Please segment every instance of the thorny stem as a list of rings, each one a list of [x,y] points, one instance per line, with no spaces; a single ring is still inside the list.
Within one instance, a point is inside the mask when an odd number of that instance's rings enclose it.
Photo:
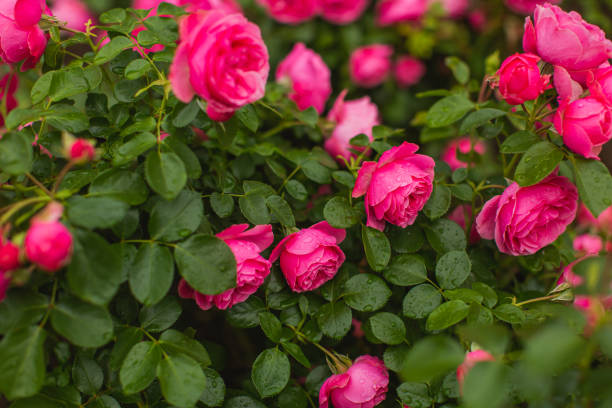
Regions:
[[[26,173],[26,177],[29,179],[46,194],[52,198],[54,196],[52,192],[48,190],[45,186],[30,173],[28,173],[30,172]]]

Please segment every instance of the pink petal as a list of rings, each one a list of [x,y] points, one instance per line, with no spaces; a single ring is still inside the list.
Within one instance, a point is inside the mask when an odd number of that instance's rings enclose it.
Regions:
[[[378,162],[380,167],[381,167],[388,163],[405,158],[412,156],[420,147],[414,143],[404,142],[399,146],[395,147],[383,153],[381,157]]]
[[[184,43],[178,46],[173,62],[170,67],[169,79],[175,96],[183,103],[189,103],[195,94],[194,90],[190,82],[190,75],[188,59],[189,48]]]
[[[522,44],[523,42],[523,51],[531,53],[537,53],[536,40],[536,33],[535,28],[532,21],[530,17],[526,17],[524,27],[524,34]]]
[[[561,66],[556,65],[554,68],[554,85],[561,99],[565,99],[569,98],[570,101],[573,101],[579,98],[583,91],[582,87],[575,81],[571,77],[569,73],[566,69]]]
[[[377,162],[364,162],[359,170],[358,174],[352,194],[352,198],[356,198],[366,194],[373,174],[377,167]]]
[[[310,228],[319,230],[329,235],[334,237],[336,240],[336,244],[340,243],[345,239],[346,235],[346,230],[342,229],[335,228],[329,225],[328,221],[322,221],[318,223],[310,227]]]
[[[15,4],[14,13],[16,23],[22,28],[26,29],[32,26],[37,25],[40,20],[42,15],[43,5],[41,4],[41,0],[17,0]]]
[[[495,234],[496,217],[499,201],[502,195],[498,195],[486,202],[483,208],[479,214],[476,219],[476,227],[478,232],[482,238],[487,239],[493,239]]]

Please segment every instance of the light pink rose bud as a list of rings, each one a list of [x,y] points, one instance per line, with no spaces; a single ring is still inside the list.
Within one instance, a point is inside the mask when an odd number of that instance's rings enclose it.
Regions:
[[[241,14],[227,14],[216,10],[208,12],[199,12],[191,14],[181,20],[179,26],[180,42],[170,69],[169,79],[176,97],[187,104],[196,94],[207,101],[207,112],[210,118],[217,121],[225,121],[232,117],[236,110],[263,97],[269,70],[269,56],[258,26],[250,22]]]
[[[430,0],[430,4],[439,3],[448,16],[452,18],[458,18],[464,15],[466,11],[469,6],[469,0]]]
[[[364,87],[374,87],[379,85],[386,79],[390,72],[392,64],[391,57],[393,50],[390,46],[381,44],[373,44],[355,49],[350,56],[349,65],[350,75],[353,82],[358,85]]]
[[[379,26],[385,26],[403,22],[419,20],[427,11],[429,4],[428,0],[380,0],[377,5],[377,12],[376,21]]]
[[[344,101],[347,92],[345,89],[338,97],[328,115],[328,120],[337,123],[330,138],[326,140],[324,147],[332,157],[341,162],[337,156],[340,156],[347,160],[356,155],[348,149],[362,151],[363,147],[352,146],[349,141],[354,137],[360,134],[366,134],[371,141],[373,140],[372,131],[373,127],[379,124],[379,115],[377,106],[366,96],[356,100]]]
[[[472,210],[469,204],[458,205],[448,216],[448,219],[458,224],[461,228],[465,230],[466,226],[466,216],[468,220],[472,215]],[[474,244],[480,240],[480,236],[476,229],[475,223],[472,223],[470,231],[470,243]]]
[[[280,258],[280,267],[291,289],[295,292],[302,292],[315,290],[326,282],[333,278],[345,259],[345,255],[338,245],[343,241],[346,235],[345,230],[331,227],[325,220],[312,226],[289,235],[282,240],[271,253],[269,261],[274,262]]]
[[[42,55],[47,44],[47,37],[38,25],[43,12],[50,15],[51,13],[46,7],[44,0],[2,0],[0,3],[0,56],[4,62],[11,63],[17,63],[23,61],[21,69],[23,71],[34,67]]]
[[[551,175],[534,185],[526,187],[521,187],[515,182],[508,186],[503,193],[487,201],[476,219],[477,232],[485,239],[495,239],[498,248],[501,252],[515,256],[532,254],[555,241],[565,230],[568,225],[573,221],[576,215],[578,194],[576,187],[565,177],[555,175]]]
[[[599,236],[595,235],[587,234],[583,234],[576,237],[573,242],[573,249],[578,252],[582,255],[595,255],[599,253],[603,248],[603,244],[602,240]]]
[[[319,54],[308,48],[302,43],[297,43],[292,50],[278,66],[276,73],[276,80],[279,82],[286,80],[290,81],[292,92],[288,95],[297,105],[300,110],[304,110],[312,106],[322,115],[327,101],[332,91],[331,82],[331,74],[329,69]]]
[[[11,111],[17,106],[17,102],[15,98],[15,94],[18,86],[18,77],[16,74],[8,73],[3,76],[0,80],[0,101],[6,101],[6,112],[7,114]],[[0,127],[4,126],[4,119],[0,113]],[[1,43],[1,37],[0,40]]]
[[[372,408],[384,401],[388,390],[389,378],[389,373],[383,362],[378,358],[368,355],[364,355],[357,358],[345,373],[333,375],[324,382],[319,393],[319,408],[329,408],[331,402],[334,408]]]
[[[533,13],[537,5],[541,5],[545,3],[557,4],[561,2],[561,0],[505,0],[506,5],[512,10],[517,13],[522,14],[529,15]]]
[[[341,25],[351,23],[360,17],[368,5],[368,0],[317,0],[319,11],[324,19],[330,22]]]
[[[595,96],[599,99],[607,104],[607,105],[612,106],[612,67],[606,67],[604,68],[600,68],[594,71],[591,77],[588,81],[588,85],[591,95]]]
[[[495,361],[495,358],[488,352],[484,350],[476,350],[467,353],[464,360],[462,364],[458,366],[456,374],[460,389],[462,389],[464,384],[465,378],[468,373],[478,362],[485,361]]]
[[[95,149],[91,141],[82,138],[78,138],[70,145],[69,150],[69,156],[70,160],[76,163],[86,163],[94,160],[96,154]]]
[[[181,298],[193,298],[201,309],[207,310],[215,306],[219,309],[227,309],[246,300],[249,296],[256,292],[270,272],[271,263],[259,254],[272,244],[274,238],[271,225],[258,225],[247,231],[249,224],[238,224],[230,227],[215,235],[224,241],[230,248],[236,259],[237,267],[237,283],[235,287],[216,295],[206,295],[196,291],[182,278],[179,284],[178,291]]]
[[[87,21],[91,20],[95,23],[92,15],[87,6],[80,0],[54,0],[52,4],[51,10],[53,14],[59,21],[67,23],[67,27],[74,30],[85,31]]]
[[[561,101],[554,119],[554,125],[557,131],[562,135],[565,144],[570,150],[587,158],[597,159],[603,145],[612,138],[612,109],[597,98],[592,96],[589,96],[572,102],[568,97]]]
[[[535,100],[547,89],[551,89],[550,80],[550,75],[541,75],[538,65],[540,58],[536,55],[528,53],[522,54],[517,53],[505,59],[497,73],[499,79],[498,84],[500,93],[506,102],[512,105],[520,105],[526,101]]]
[[[4,238],[0,237],[0,271],[10,271],[18,268],[20,264],[19,257],[20,252],[19,248],[9,240],[5,240]]]
[[[378,162],[363,162],[358,174],[352,196],[356,198],[365,194],[365,205],[367,217],[367,225],[382,231],[385,226],[385,221],[403,228],[414,223],[419,213],[429,198],[433,189],[434,161],[431,157],[415,153],[419,147],[412,143],[404,142],[399,146],[395,147],[383,153]]]
[[[25,252],[28,259],[42,269],[48,272],[54,272],[69,263],[72,254],[73,246],[73,240],[70,231],[62,224],[58,221],[62,214],[63,208],[60,203],[52,202],[47,206],[43,212],[32,219],[30,227],[27,232],[24,240]]]
[[[419,60],[410,56],[400,56],[395,63],[394,74],[399,85],[403,87],[408,87],[417,84],[421,79],[425,73],[426,69],[424,64]]]
[[[282,23],[291,24],[297,24],[308,20],[315,16],[317,9],[317,0],[257,0],[258,4],[265,8],[272,18]]]
[[[470,137],[463,137],[449,142],[442,154],[441,159],[447,163],[453,171],[459,168],[463,168],[467,167],[467,163],[459,159],[457,155],[458,152],[465,155],[469,154],[472,151],[482,156],[486,150],[485,144],[479,140],[472,146],[472,142]]]

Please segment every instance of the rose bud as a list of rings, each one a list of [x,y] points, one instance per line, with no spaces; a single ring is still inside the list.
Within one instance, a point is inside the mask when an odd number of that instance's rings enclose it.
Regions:
[[[196,94],[207,101],[207,113],[212,120],[223,121],[230,119],[236,110],[263,97],[269,71],[268,52],[262,38],[258,26],[250,22],[241,14],[227,14],[215,10],[207,12],[199,12],[191,14],[181,20],[179,27],[180,42],[170,69],[169,79],[174,93],[180,101],[188,104]]]
[[[367,225],[382,231],[385,226],[385,221],[403,228],[414,223],[419,213],[429,198],[433,189],[434,161],[430,156],[415,154],[419,147],[415,144],[404,142],[399,146],[395,147],[383,153],[378,162],[364,162],[358,173],[357,179],[352,194],[354,198],[359,197],[365,194],[365,204],[367,219]]]
[[[9,240],[5,240],[4,238],[0,237],[0,271],[10,271],[18,268],[20,264],[19,257],[20,252],[19,248]]]
[[[553,122],[556,129],[563,138],[564,143],[570,150],[587,158],[597,159],[603,145],[612,138],[612,110],[596,97],[590,96],[572,102],[568,97],[561,101]]]
[[[349,62],[350,75],[353,82],[359,86],[371,88],[379,85],[386,79],[390,72],[392,64],[391,57],[393,50],[390,46],[381,44],[374,44],[355,49],[351,55]]]
[[[473,151],[479,155],[483,155],[486,150],[485,144],[479,140],[472,146],[472,142],[470,137],[462,137],[462,138],[449,142],[442,154],[441,159],[447,163],[453,171],[459,168],[463,168],[467,167],[467,163],[458,159],[457,152],[466,155]]]
[[[38,25],[43,13],[51,15],[51,13],[46,7],[44,1],[38,0],[2,0],[2,6],[0,6],[0,56],[5,63],[17,63],[23,61],[21,69],[23,71],[34,67],[42,55],[47,44],[47,37]]]
[[[271,263],[259,254],[272,244],[274,238],[271,225],[260,225],[248,230],[248,224],[238,224],[230,227],[215,235],[224,241],[230,248],[236,259],[237,268],[236,277],[237,283],[235,287],[216,295],[208,295],[197,292],[182,278],[179,284],[178,291],[181,298],[193,298],[201,309],[207,310],[215,306],[219,309],[227,309],[246,300],[249,296],[256,292],[270,272]]]
[[[24,244],[27,258],[42,269],[48,272],[54,272],[69,263],[72,254],[73,246],[73,240],[70,231],[62,224],[58,221],[63,211],[63,207],[59,203],[51,202],[42,213],[34,217],[31,221],[31,225],[26,234]]]
[[[290,288],[295,292],[302,292],[315,290],[326,282],[333,278],[345,259],[345,255],[338,245],[343,241],[346,235],[345,230],[331,227],[325,220],[312,226],[289,235],[280,241],[270,256],[270,261],[274,262],[280,258],[280,266]]]
[[[550,75],[541,75],[538,65],[540,58],[536,55],[528,53],[522,54],[517,53],[505,59],[497,73],[499,79],[498,83],[500,94],[508,104],[515,105],[520,105],[526,101],[535,100],[547,89],[551,89],[550,79]]]
[[[456,373],[458,382],[461,390],[463,387],[465,377],[468,373],[478,362],[485,361],[495,361],[495,358],[491,354],[484,350],[476,350],[467,353],[463,362],[463,363],[458,366]]]
[[[331,402],[334,408],[372,408],[385,400],[389,382],[389,373],[383,362],[374,356],[364,355],[357,358],[354,362],[345,372],[333,375],[326,380],[321,387],[319,394],[319,408],[329,408]]]
[[[77,138],[71,143],[69,147],[68,154],[69,159],[75,163],[79,164],[83,164],[94,160],[96,156],[96,152],[94,146],[91,141],[81,138]]]
[[[487,16],[483,10],[472,10],[468,15],[468,20],[470,25],[473,29],[477,31],[482,32],[486,29],[488,20]]]
[[[18,76],[13,73],[8,73],[3,76],[0,80],[0,101],[5,101],[6,105],[6,112],[7,114],[11,111],[17,106],[17,102],[15,98],[15,94],[18,86]],[[4,118],[0,113],[0,127],[4,126]]]
[[[551,175],[534,185],[525,187],[521,187],[515,182],[508,186],[502,194],[498,195],[487,201],[476,219],[477,230],[482,238],[495,240],[499,250],[503,253],[516,256],[532,254],[555,241],[564,231],[576,216],[578,195],[576,187],[566,178],[561,176]]]
[[[403,87],[408,87],[417,84],[421,79],[425,73],[425,65],[418,59],[408,56],[400,56],[395,64],[394,73],[395,78],[399,85]]]
[[[324,146],[326,150],[332,157],[341,162],[338,157],[340,156],[347,160],[356,155],[350,149],[362,151],[365,147],[352,146],[349,141],[354,137],[360,134],[364,134],[368,136],[369,140],[373,140],[372,132],[374,127],[380,123],[378,109],[376,105],[366,96],[355,100],[347,101],[344,100],[347,92],[345,89],[338,97],[328,115],[327,120],[337,123],[330,138],[326,140]]]
[[[297,43],[292,50],[278,66],[276,73],[276,78],[277,82],[289,81],[292,91],[289,95],[290,99],[295,102],[300,110],[304,110],[312,106],[322,115],[327,101],[332,91],[331,82],[331,74],[329,69],[321,57],[316,53],[308,48],[302,43]]]
[[[603,248],[603,244],[602,240],[599,236],[595,235],[587,234],[583,234],[576,237],[573,242],[573,249],[578,252],[582,255],[595,255],[599,253]]]
[[[376,21],[379,26],[385,26],[403,22],[420,20],[427,10],[429,5],[428,0],[380,0],[377,5],[377,12]]]
[[[512,10],[520,14],[529,15],[533,13],[537,5],[541,5],[545,3],[558,4],[562,0],[505,0],[506,5]]]
[[[330,22],[341,25],[351,23],[360,17],[365,10],[368,4],[368,0],[317,0],[319,11],[323,18]]]
[[[298,24],[314,17],[317,11],[317,0],[292,0],[288,1],[284,0],[257,0],[258,4],[265,8],[272,18],[279,22],[287,24]]]
[[[94,19],[86,4],[79,0],[53,0],[51,10],[54,16],[61,22],[65,22],[68,24],[65,26],[73,30],[86,31],[86,23],[90,20],[94,21]]]

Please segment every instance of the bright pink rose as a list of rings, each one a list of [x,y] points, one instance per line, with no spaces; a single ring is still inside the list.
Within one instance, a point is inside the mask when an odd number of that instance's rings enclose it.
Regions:
[[[430,4],[439,3],[448,16],[453,18],[457,18],[463,16],[469,6],[469,0],[430,0]]]
[[[324,19],[336,24],[348,24],[359,18],[366,8],[368,4],[368,0],[317,0],[318,2],[319,11]]]
[[[73,246],[73,240],[70,231],[62,224],[58,221],[62,214],[63,208],[58,202],[51,202],[42,213],[32,219],[30,227],[27,232],[24,240],[25,252],[28,259],[42,269],[48,272],[54,272],[69,263],[72,254]]]
[[[453,171],[459,168],[467,167],[467,163],[458,159],[457,152],[466,155],[473,151],[479,155],[483,155],[486,150],[485,144],[479,140],[472,146],[471,138],[466,136],[452,141],[446,147],[442,154],[441,159],[447,163]]]
[[[0,56],[4,62],[13,63],[24,61],[21,70],[24,71],[34,67],[42,55],[47,44],[47,38],[43,31],[39,28],[38,23],[40,21],[43,11],[47,14],[52,14],[46,7],[44,0],[2,0],[0,3]]]
[[[350,145],[350,140],[354,137],[360,134],[364,134],[368,136],[371,142],[373,140],[372,131],[373,127],[379,124],[379,115],[377,106],[366,96],[356,100],[348,101],[344,100],[347,92],[345,89],[338,97],[328,115],[328,120],[337,123],[330,138],[326,140],[324,147],[330,155],[339,161],[337,156],[341,156],[347,160],[356,155],[348,149],[363,150],[363,147],[358,147]]]
[[[193,298],[201,309],[207,310],[215,306],[219,309],[226,309],[244,301],[251,295],[256,292],[270,272],[271,265],[269,261],[264,258],[259,254],[272,244],[274,238],[271,225],[259,225],[247,231],[249,224],[238,224],[230,227],[215,235],[224,241],[231,249],[237,264],[236,287],[227,290],[217,295],[206,295],[196,291],[182,278],[179,284],[179,296],[183,298]]]
[[[523,45],[524,51],[538,54],[543,60],[554,65],[562,66],[571,72],[588,70],[596,68],[612,56],[612,42],[605,38],[605,33],[598,27],[584,21],[579,13],[572,11],[568,13],[556,6],[547,3],[536,6],[533,21],[528,17],[526,18]]]
[[[54,0],[51,9],[53,14],[59,21],[67,23],[67,27],[74,30],[85,31],[85,26],[88,20],[95,20],[88,8],[81,0]]]
[[[500,93],[506,102],[512,105],[519,105],[527,101],[536,99],[547,89],[551,89],[550,80],[550,75],[541,75],[538,65],[540,58],[536,55],[528,53],[522,54],[517,53],[505,59],[497,73],[499,79],[498,84]]]
[[[420,19],[427,11],[429,4],[429,0],[380,0],[377,5],[377,14],[376,21],[379,26],[385,26],[408,21],[415,21]]]
[[[587,158],[597,159],[603,145],[612,138],[612,110],[599,99],[593,96],[589,96],[572,102],[568,97],[561,101],[554,119],[554,125],[557,131],[562,135],[565,144],[570,150]]]
[[[550,175],[537,184],[526,187],[521,187],[515,182],[508,186],[502,194],[494,197],[486,202],[482,210],[476,219],[477,230],[483,239],[495,239],[499,250],[504,253],[516,256],[532,254],[556,240],[576,217],[578,195],[576,187],[565,177],[554,175]]]
[[[429,198],[433,190],[434,166],[434,161],[431,157],[414,153],[420,148],[415,144],[404,142],[399,146],[395,147],[383,153],[378,162],[363,162],[358,174],[352,196],[356,198],[365,194],[365,205],[367,217],[367,225],[382,231],[385,226],[385,221],[403,228],[414,223],[419,213]]]
[[[541,5],[547,3],[557,4],[561,2],[561,0],[505,0],[506,5],[512,10],[518,13],[522,14],[529,15],[533,13],[537,5]]]
[[[588,81],[588,85],[591,95],[595,96],[602,101],[604,101],[607,105],[612,106],[612,67],[606,67],[604,68],[600,68],[594,71],[592,76]]]
[[[15,94],[18,86],[18,77],[16,74],[8,73],[3,76],[0,80],[0,101],[6,101],[6,110],[7,114],[17,106],[17,102],[15,98]],[[4,119],[0,113],[0,127],[4,126]]]
[[[592,226],[606,233],[612,233],[612,205],[605,210],[596,218],[592,214],[587,208],[584,204],[581,204],[580,209],[578,213],[578,223],[582,226]]]
[[[317,0],[257,0],[258,4],[265,8],[272,18],[282,23],[291,24],[297,24],[308,20],[315,16],[317,9]]]
[[[364,355],[357,358],[345,373],[333,375],[324,382],[319,393],[319,408],[328,408],[330,400],[334,408],[372,408],[384,401],[388,390],[389,378],[388,370],[380,359],[368,355]]]
[[[461,228],[465,230],[466,226],[466,216],[468,220],[472,215],[472,210],[469,204],[458,205],[448,216],[448,219],[458,224]],[[476,229],[475,223],[472,223],[470,231],[470,243],[474,244],[480,240],[480,236]]]
[[[289,96],[297,105],[299,109],[304,110],[312,106],[322,115],[327,101],[332,91],[331,82],[331,74],[329,69],[319,54],[308,48],[302,43],[297,43],[292,50],[279,65],[276,71],[276,79],[278,82],[289,81],[292,91]]]
[[[4,238],[0,237],[0,271],[4,272],[13,270],[18,268],[20,264],[19,257],[19,248],[9,240],[5,240]]]
[[[390,58],[394,51],[390,46],[381,44],[373,44],[355,49],[350,56],[349,65],[350,76],[353,82],[358,85],[364,87],[374,87],[380,85],[387,77],[391,70],[392,63]]]
[[[410,56],[400,56],[395,63],[394,75],[399,85],[403,87],[408,87],[417,84],[421,79],[425,73],[426,69],[425,65],[419,60]]]
[[[465,377],[468,373],[478,362],[487,361],[495,361],[495,358],[491,354],[484,350],[476,350],[467,353],[463,362],[463,363],[458,366],[456,373],[458,382],[461,390],[465,381]]]
[[[343,241],[346,235],[345,230],[331,227],[325,220],[312,226],[289,235],[280,241],[270,256],[270,261],[274,262],[280,258],[280,267],[289,285],[294,292],[302,292],[315,290],[326,282],[333,278],[345,259],[345,255],[338,245]]]
[[[85,163],[94,160],[95,156],[95,149],[91,141],[82,138],[78,138],[73,142],[69,148],[69,159],[77,163]]]
[[[11,282],[11,278],[9,274],[7,272],[0,270],[0,303],[5,299],[6,295],[6,293],[9,287]]]
[[[595,235],[587,234],[583,234],[576,237],[573,242],[573,249],[583,255],[595,255],[599,253],[603,248],[603,244],[602,240],[599,236]]]
[[[176,97],[187,104],[196,94],[208,102],[207,111],[210,118],[217,121],[225,121],[232,117],[236,110],[263,97],[269,71],[268,52],[262,38],[258,26],[250,22],[241,14],[225,14],[219,11],[193,13],[182,19],[179,26],[180,42],[170,69],[169,79]]]

